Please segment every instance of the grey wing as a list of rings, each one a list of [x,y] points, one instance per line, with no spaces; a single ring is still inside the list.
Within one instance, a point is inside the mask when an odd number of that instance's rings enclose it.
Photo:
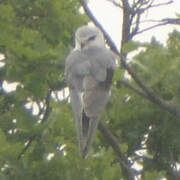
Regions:
[[[81,62],[83,58],[81,52],[77,50],[76,51],[72,51],[69,55],[66,60],[65,67],[65,78],[67,83],[69,87],[70,99],[72,108],[75,118],[76,121],[80,118],[82,110],[82,100],[81,95],[83,87],[83,76],[84,78],[83,70],[82,66],[83,66],[82,62]],[[85,63],[84,67],[87,68]]]
[[[73,89],[78,89],[76,90],[82,91],[82,85],[83,79],[85,75],[89,74],[90,64],[86,59],[86,58],[81,51],[77,50],[75,50],[70,53],[66,60],[65,67],[65,78],[69,87]]]
[[[77,50],[76,51],[72,51],[69,55],[66,60],[65,67],[65,76],[68,86],[69,86],[70,98],[71,105],[74,116],[76,127],[77,135],[79,144],[79,148],[82,155],[83,154],[84,146],[86,140],[84,137],[85,131],[85,126],[82,121],[83,115],[83,101],[82,97],[83,91],[83,81],[85,76],[89,73],[90,69],[90,64],[87,60],[86,62],[86,58],[81,51]],[[85,124],[87,124],[86,122],[85,120]]]
[[[91,64],[91,74],[95,77],[97,81],[105,81],[108,75],[108,70],[109,70],[113,71],[115,68],[116,67],[115,62],[115,56],[111,51],[104,47],[93,47],[95,46],[91,47],[87,50],[86,49],[84,53],[87,55],[88,59],[88,60]]]
[[[111,52],[111,51],[105,48],[99,48],[91,47],[86,53],[91,64],[90,75],[85,77],[83,82],[84,96],[84,105],[85,111],[88,115],[89,116],[98,116],[99,114],[104,108],[107,102],[107,100],[109,96],[110,87],[112,82],[112,78],[115,67],[115,57]]]
[[[92,47],[90,48],[84,52],[87,56],[88,57],[88,61],[91,63],[90,74],[85,76],[83,80],[83,91],[84,89],[83,98],[83,102],[82,127],[86,133],[86,134],[83,135],[86,137],[84,144],[83,145],[82,153],[85,157],[89,150],[93,137],[98,125],[100,113],[104,110],[105,106],[107,103],[110,91],[110,87],[112,80],[113,73],[115,66],[115,57],[111,54],[112,53],[104,48],[100,49],[99,50],[96,46],[95,48]]]
[[[81,93],[77,91],[74,89],[69,89],[70,93],[70,97],[71,105],[74,116],[74,117],[76,128],[77,137],[79,145],[80,152],[82,148],[83,150],[83,145],[81,144],[85,144],[82,142],[84,142],[83,133],[82,128],[83,130],[82,123],[82,118],[83,106],[81,97]]]

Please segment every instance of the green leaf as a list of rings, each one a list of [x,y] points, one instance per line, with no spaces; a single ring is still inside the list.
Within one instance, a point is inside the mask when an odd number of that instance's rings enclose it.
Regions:
[[[132,51],[136,50],[140,47],[144,47],[148,44],[144,43],[141,43],[136,41],[128,41],[123,47],[123,51],[124,53],[128,53]]]

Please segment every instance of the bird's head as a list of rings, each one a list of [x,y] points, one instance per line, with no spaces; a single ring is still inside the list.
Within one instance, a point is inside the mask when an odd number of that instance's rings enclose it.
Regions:
[[[79,28],[78,29],[75,34],[76,49],[85,49],[91,46],[105,46],[104,40],[103,36],[101,32],[98,28],[94,27],[93,27],[86,25],[87,26],[83,26]]]

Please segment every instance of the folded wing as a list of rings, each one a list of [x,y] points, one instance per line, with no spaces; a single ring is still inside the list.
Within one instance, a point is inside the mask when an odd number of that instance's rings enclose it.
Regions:
[[[65,71],[66,79],[70,89],[70,94],[72,109],[75,117],[77,133],[79,142],[80,153],[84,157],[86,156],[90,148],[94,134],[97,128],[99,120],[100,113],[104,110],[105,106],[107,103],[110,92],[110,88],[112,81],[113,72],[115,68],[115,58],[111,51],[104,47],[100,47],[92,46],[87,49],[74,51],[69,55],[66,61],[66,67]]]

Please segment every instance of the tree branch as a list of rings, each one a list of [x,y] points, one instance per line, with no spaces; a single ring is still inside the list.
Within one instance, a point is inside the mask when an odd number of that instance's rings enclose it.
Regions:
[[[117,48],[115,44],[109,35],[104,29],[102,25],[100,24],[92,13],[88,6],[84,0],[79,0],[79,1],[82,6],[84,10],[88,16],[93,22],[102,32],[106,40],[108,45],[110,46],[111,50],[117,54],[118,55],[120,55],[119,50]]]
[[[146,99],[147,99],[149,100],[148,96],[143,92],[138,89],[134,87],[129,83],[125,81],[121,80],[120,79],[117,83],[117,87],[120,87],[121,85],[121,84],[128,88],[132,90],[138,94]]]
[[[180,18],[166,18],[161,20],[167,22],[167,24],[171,24],[180,25]]]
[[[50,90],[47,95],[45,99],[46,108],[43,118],[41,122],[42,124],[45,123],[48,118],[51,111],[50,105],[49,105],[51,94],[52,91]]]
[[[135,176],[135,172],[132,170],[130,166],[131,164],[126,156],[122,153],[120,149],[117,141],[116,140],[109,131],[103,124],[104,123],[100,122],[99,123],[98,127],[101,132],[107,140],[113,149],[117,156],[119,160],[119,162],[121,165],[128,180],[134,180]]]
[[[167,25],[169,23],[167,22],[164,22],[157,24],[146,28],[136,32],[136,35],[150,30],[160,26]]]
[[[130,10],[129,12],[130,7],[129,2],[126,0],[122,0],[123,8],[123,18],[122,33],[121,49],[122,50],[123,45],[129,41],[130,39],[130,32],[131,24],[133,20],[134,15],[135,17],[134,12],[133,10],[133,14]],[[131,9],[132,11],[132,8]]]
[[[157,20],[158,21],[154,20],[146,21],[147,22],[160,22],[160,23],[146,28],[136,32],[136,35],[144,32],[155,28],[161,26],[170,24],[179,25],[180,25],[180,18],[165,18],[167,19]]]
[[[143,91],[147,95],[149,100],[155,104],[159,105],[161,108],[169,112],[179,118],[180,118],[180,111],[179,107],[176,106],[165,101],[164,101],[160,98],[149,88],[141,81],[135,73],[129,66],[124,59],[125,58],[122,54],[121,57],[121,61],[122,65],[128,72],[136,83]]]
[[[152,5],[148,8],[152,8],[161,6],[168,5],[173,3],[173,0],[170,0],[170,1],[164,3],[154,4],[150,4]]]
[[[34,140],[35,140],[36,136],[37,135],[32,135],[34,136],[30,136],[28,141],[24,148],[22,150],[19,154],[17,158],[19,161],[21,158],[25,153],[31,145]]]
[[[154,2],[156,1],[154,0],[149,1],[151,0],[143,1],[145,0],[141,0],[137,1],[134,5],[133,3],[133,7],[132,7],[136,13],[142,12],[141,13],[141,14],[147,10],[151,8],[154,8],[162,6],[171,4],[172,2],[173,4],[173,0],[170,0],[166,2],[162,3],[155,4]]]
[[[133,30],[130,34],[130,39],[132,39],[137,33],[139,29],[140,21],[141,14],[139,12],[137,15],[136,21],[135,25],[136,24],[134,29]]]

